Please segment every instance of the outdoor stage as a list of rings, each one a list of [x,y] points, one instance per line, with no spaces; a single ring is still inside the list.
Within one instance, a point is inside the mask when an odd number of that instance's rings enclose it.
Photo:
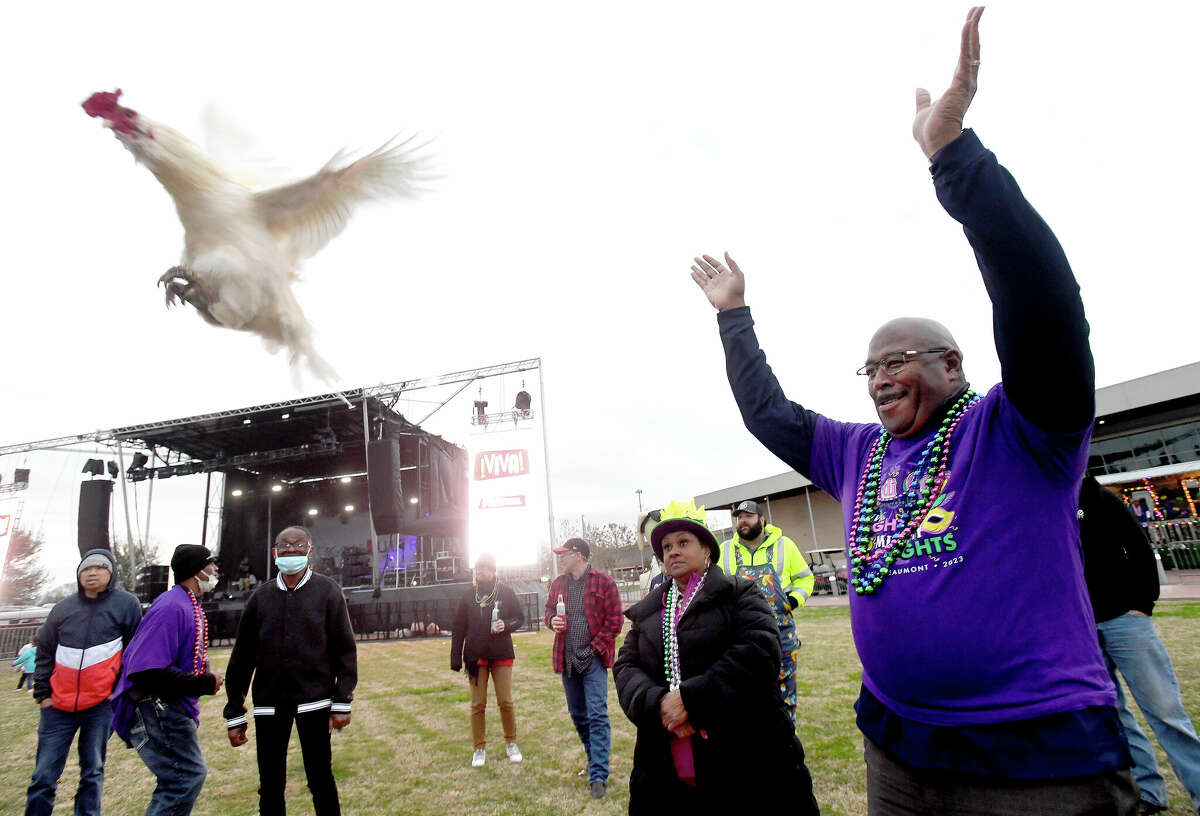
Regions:
[[[88,443],[107,446],[115,460],[104,477],[103,467],[80,483],[79,550],[98,543],[108,547],[110,531],[124,522],[126,540],[149,539],[155,484],[167,478],[204,477],[202,529],[189,543],[198,541],[217,553],[221,579],[211,605],[215,638],[224,637],[226,613],[239,613],[255,581],[269,580],[275,575],[270,552],[276,534],[288,525],[303,525],[314,535],[313,568],[342,584],[352,607],[371,607],[371,631],[407,627],[414,620],[449,620],[447,606],[469,579],[470,462],[467,448],[424,430],[420,425],[471,385],[516,375],[522,384],[512,410],[488,415],[481,399],[463,420],[464,436],[544,424],[541,407],[524,388],[524,372],[541,372],[537,358],[432,377],[331,393],[0,448],[0,456]],[[419,390],[438,395],[419,421],[413,423],[395,408],[404,393]],[[120,565],[138,575],[143,602],[167,588],[165,570],[147,570],[145,564]],[[505,450],[482,453],[485,468],[508,466],[496,457],[517,454],[521,469],[510,474],[546,480],[545,471],[530,473],[528,451]],[[140,483],[150,493],[136,527],[131,522],[129,489]],[[521,569],[506,569],[506,580],[540,575],[541,564],[536,556]],[[494,515],[515,516],[506,505],[485,498],[475,503]],[[550,534],[548,494],[539,539]],[[488,442],[493,447],[514,447],[497,432]],[[484,524],[479,532],[491,542],[496,528]],[[511,473],[489,471],[477,478],[491,480]],[[509,494],[519,479],[500,479]],[[512,540],[533,540],[537,529]],[[544,450],[534,450],[538,462],[544,463]]]

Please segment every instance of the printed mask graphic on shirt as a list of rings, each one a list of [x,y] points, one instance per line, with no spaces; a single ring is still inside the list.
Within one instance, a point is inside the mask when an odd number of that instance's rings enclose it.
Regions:
[[[950,507],[956,492],[950,491],[941,495],[922,521],[915,533],[898,552],[896,564],[890,569],[893,574],[922,572],[942,565],[944,556],[955,553],[959,549],[958,528],[954,525],[955,513]],[[888,477],[880,491],[881,507],[872,524],[873,539],[870,550],[885,546],[890,538],[900,532],[901,525],[898,517],[901,493],[897,488],[900,475],[893,471]],[[903,479],[903,491],[907,492],[913,485],[918,475],[914,470]],[[916,559],[924,563],[905,563]]]

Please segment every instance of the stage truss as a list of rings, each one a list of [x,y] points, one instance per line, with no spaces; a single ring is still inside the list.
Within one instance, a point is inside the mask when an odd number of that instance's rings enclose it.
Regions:
[[[456,384],[462,384],[413,425],[418,429],[426,420],[474,383],[494,377],[537,371],[539,383],[539,408],[544,444],[545,424],[541,357],[519,360],[433,376],[409,379],[173,419],[139,424],[0,446],[0,457],[33,452],[66,449],[73,445],[86,444],[104,446],[116,454],[122,476],[120,481],[128,540],[141,540],[143,535],[133,536],[126,484],[149,479],[153,491],[153,482],[165,477],[222,471],[232,467],[250,471],[257,463],[267,464],[321,453],[321,442],[301,446],[303,450],[286,448],[250,455],[214,458],[188,455],[177,450],[174,463],[140,470],[126,467],[126,447],[163,447],[162,435],[192,426],[219,424],[251,415],[275,413],[285,414],[316,410],[324,406],[342,406],[367,409],[378,402],[390,412],[406,393]],[[550,541],[554,539],[553,511],[549,480],[549,463],[547,459],[545,479]],[[368,410],[363,410],[363,435],[369,435]],[[205,491],[205,532],[207,528],[209,498]],[[131,571],[136,573],[137,564],[132,563],[134,548],[130,548]],[[500,420],[502,415],[487,416],[486,421]],[[527,419],[531,412],[527,409],[519,413]],[[149,531],[149,511],[147,507],[146,535]],[[518,412],[507,412],[502,416],[506,419]]]

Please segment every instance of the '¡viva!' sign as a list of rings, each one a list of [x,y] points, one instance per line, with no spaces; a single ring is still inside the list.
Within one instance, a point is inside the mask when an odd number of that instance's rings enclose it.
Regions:
[[[474,468],[474,479],[478,481],[522,475],[529,472],[528,454],[526,450],[512,450],[484,451],[476,453]]]

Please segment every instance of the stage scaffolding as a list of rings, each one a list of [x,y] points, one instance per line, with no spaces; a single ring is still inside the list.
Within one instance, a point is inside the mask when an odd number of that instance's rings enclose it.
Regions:
[[[64,447],[71,444],[86,443],[103,444],[114,448],[118,440],[130,441],[139,439],[144,435],[187,425],[240,416],[250,413],[285,412],[303,407],[342,403],[348,405],[359,404],[368,399],[392,400],[389,409],[404,392],[464,382],[468,383],[485,378],[541,369],[541,358],[529,359],[445,374],[439,376],[414,379],[264,404],[247,408],[226,410],[195,416],[59,437],[31,442],[0,446],[0,456]]]
[[[119,479],[128,541],[140,540],[134,536],[126,485],[149,479],[152,501],[154,481],[178,475],[225,473],[236,469],[253,474],[286,463],[327,456],[332,462],[347,452],[343,443],[349,429],[344,424],[336,428],[342,436],[230,455],[220,453],[221,434],[269,433],[279,417],[300,419],[317,414],[323,408],[344,408],[361,415],[362,460],[355,468],[341,472],[367,473],[366,449],[373,432],[372,420],[397,418],[415,434],[433,437],[420,431],[420,425],[475,381],[537,370],[539,383],[538,405],[545,440],[544,400],[541,358],[531,358],[427,377],[415,378],[173,419],[61,436],[29,442],[0,445],[0,457],[83,444],[103,445],[116,455],[123,478]],[[404,393],[456,384],[463,384],[414,425],[392,410]],[[138,468],[131,467],[126,447],[150,450],[149,461]],[[554,540],[553,511],[547,462],[546,483],[550,542]],[[130,573],[137,574],[137,564],[133,562],[134,548],[130,547]],[[371,521],[371,539],[379,545],[384,537],[376,535]],[[381,573],[373,568],[372,583],[378,583]],[[206,495],[205,534],[208,528],[208,499]],[[146,526],[148,532],[150,508],[148,504]],[[448,444],[436,436],[438,444]]]

